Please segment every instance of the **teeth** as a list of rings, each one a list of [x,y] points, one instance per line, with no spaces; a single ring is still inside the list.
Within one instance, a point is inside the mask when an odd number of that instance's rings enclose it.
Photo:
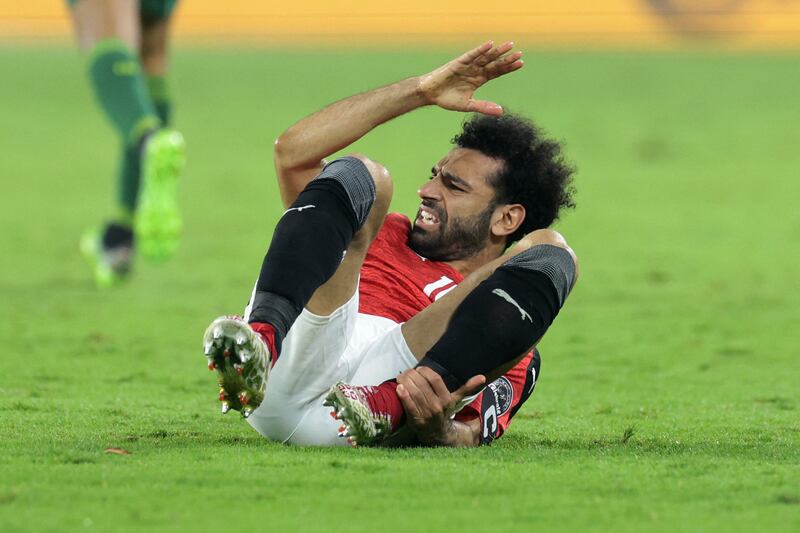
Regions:
[[[422,221],[426,224],[433,224],[437,222],[437,218],[432,214],[426,211],[421,211],[420,213],[420,217]]]

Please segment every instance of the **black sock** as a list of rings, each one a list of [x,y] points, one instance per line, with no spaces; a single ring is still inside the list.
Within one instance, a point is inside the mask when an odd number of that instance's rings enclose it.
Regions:
[[[364,223],[375,197],[374,183],[367,169],[360,160],[349,157],[333,161],[308,185],[278,222],[269,248],[263,262],[253,298],[249,306],[248,322],[267,322],[276,329],[276,348],[280,350],[281,341],[315,291],[335,273],[354,235]]]
[[[420,362],[420,366],[428,366],[440,374],[451,392],[457,389],[475,375],[488,373],[509,363],[527,352],[544,334],[558,313],[572,285],[574,274],[574,263],[566,251],[555,246],[543,245],[522,253],[498,269],[470,293],[456,310],[445,333]]]

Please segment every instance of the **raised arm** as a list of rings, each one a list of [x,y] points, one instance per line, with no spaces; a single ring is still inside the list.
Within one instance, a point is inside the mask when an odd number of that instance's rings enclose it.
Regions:
[[[509,42],[497,47],[488,42],[467,52],[426,75],[409,78],[390,85],[355,95],[332,104],[296,123],[279,136],[275,143],[274,160],[283,204],[288,207],[307,184],[324,166],[326,157],[348,146],[376,127],[396,117],[426,105],[437,105],[445,109],[464,112],[478,112],[493,115],[502,115],[502,108],[496,103],[472,99],[474,92],[487,81],[522,68],[521,52],[509,53],[514,45]]]

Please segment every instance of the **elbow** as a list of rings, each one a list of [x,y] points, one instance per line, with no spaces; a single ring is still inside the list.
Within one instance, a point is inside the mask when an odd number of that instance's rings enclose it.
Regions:
[[[293,150],[291,137],[288,132],[284,132],[274,141],[273,150],[273,157],[274,163],[277,169],[290,169]]]

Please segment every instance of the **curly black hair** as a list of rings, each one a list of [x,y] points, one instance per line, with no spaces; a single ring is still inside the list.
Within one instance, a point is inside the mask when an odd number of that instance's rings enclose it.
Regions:
[[[562,208],[574,208],[572,177],[574,170],[563,158],[559,143],[544,137],[538,128],[528,119],[508,113],[498,117],[477,115],[464,122],[462,131],[451,140],[458,147],[477,150],[490,157],[503,161],[505,168],[492,180],[496,190],[494,204],[509,203],[519,203],[526,208],[526,216],[520,228],[508,238],[507,244],[515,242],[531,231],[548,227],[557,219]]]

